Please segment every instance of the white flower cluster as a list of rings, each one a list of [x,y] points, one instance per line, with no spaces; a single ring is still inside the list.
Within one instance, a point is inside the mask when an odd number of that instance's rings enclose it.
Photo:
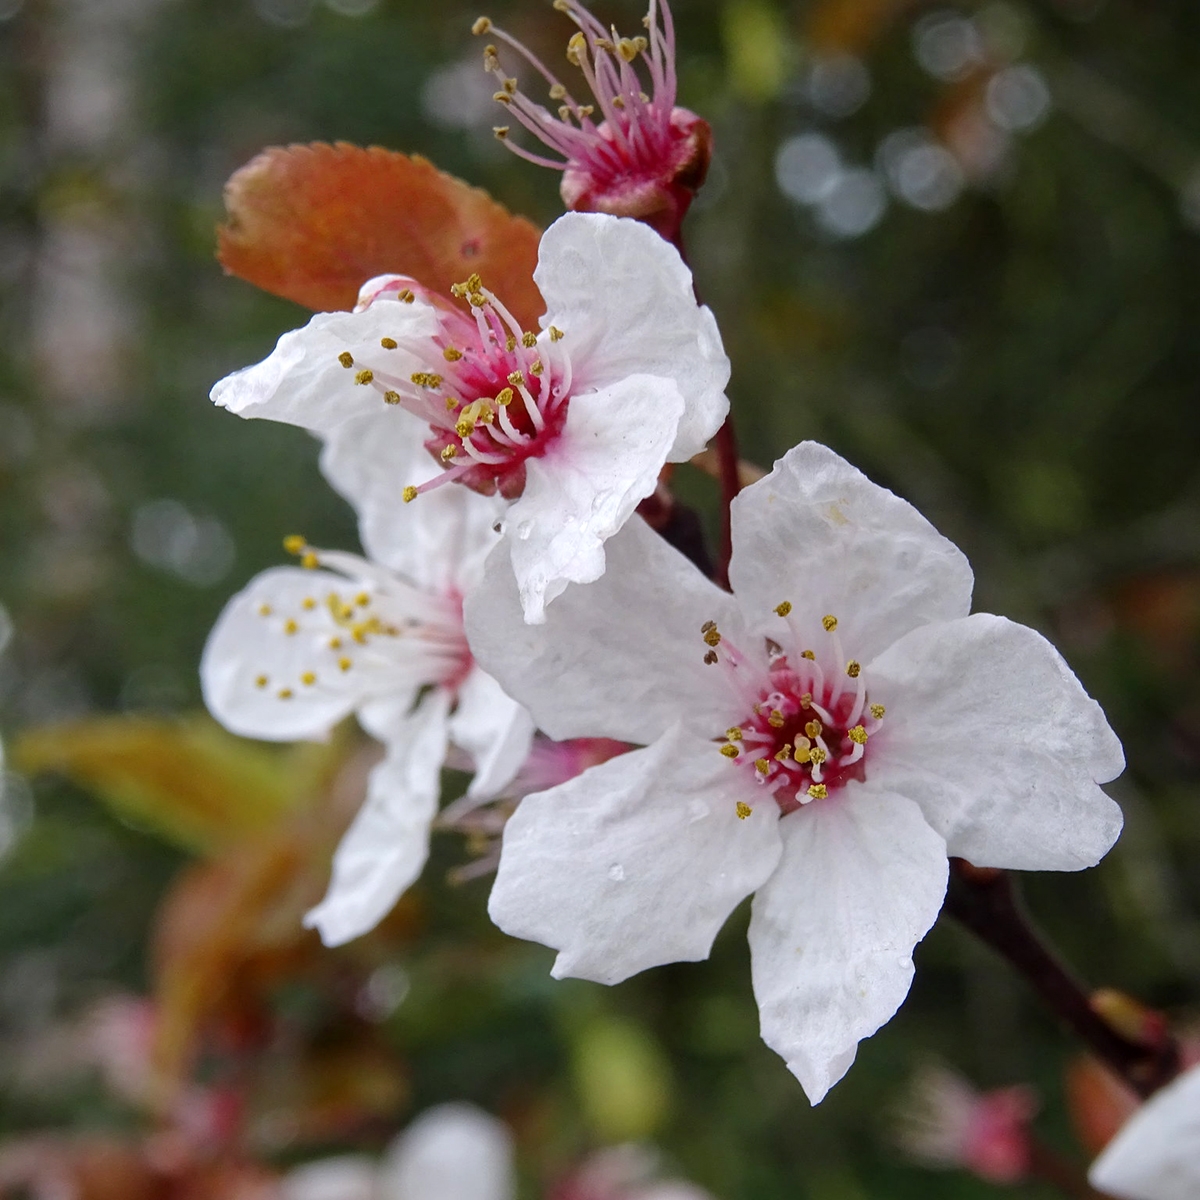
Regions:
[[[475,276],[443,299],[400,277],[371,281],[356,312],[317,315],[262,362],[217,384],[214,401],[240,414],[299,424],[323,438],[326,476],[358,509],[366,558],[295,546],[303,565],[264,572],[230,603],[209,640],[202,671],[210,709],[237,733],[281,740],[320,737],[351,712],[387,747],[362,811],[336,854],[329,894],[308,918],[332,944],[369,930],[420,873],[438,805],[439,776],[451,745],[471,758],[475,799],[511,794],[537,731],[550,739],[612,739],[631,748],[524,797],[505,830],[489,912],[503,930],[557,949],[554,974],[614,983],[657,964],[705,958],[722,923],[753,893],[748,939],[764,1040],[783,1056],[814,1104],[847,1072],[859,1044],[892,1016],[911,987],[914,949],[940,913],[952,855],[982,867],[1069,871],[1095,865],[1119,836],[1121,812],[1099,787],[1123,770],[1123,753],[1103,714],[1053,647],[1033,629],[971,610],[972,573],[963,555],[913,508],[821,445],[802,443],[732,502],[731,593],[715,585],[635,514],[666,464],[695,456],[724,422],[729,368],[712,315],[694,301],[690,274],[676,250],[645,225],[612,216],[567,214],[544,234],[536,277],[547,307],[538,329],[525,329]]]

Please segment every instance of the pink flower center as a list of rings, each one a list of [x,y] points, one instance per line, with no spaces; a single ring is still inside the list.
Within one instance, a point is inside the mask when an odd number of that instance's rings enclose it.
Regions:
[[[866,780],[867,742],[885,715],[883,705],[870,703],[860,663],[844,657],[836,617],[827,614],[822,621],[827,643],[815,649],[802,648],[797,629],[789,623],[796,648],[789,654],[776,642],[768,641],[766,671],[759,669],[708,621],[701,632],[708,647],[705,662],[723,667],[731,685],[747,705],[744,720],[726,731],[719,753],[773,797],[785,815],[817,799],[825,799],[850,780]],[[785,601],[775,611],[786,620],[793,607]],[[738,816],[748,817],[752,806],[739,801]]]
[[[530,99],[503,69],[496,45],[486,47],[483,63],[500,84],[494,98],[506,106],[517,121],[560,159],[534,153],[509,141],[510,126],[497,126],[494,133],[516,154],[539,165],[564,171],[562,194],[567,207],[575,211],[597,211],[647,220],[671,238],[705,175],[711,153],[709,126],[692,112],[676,106],[675,39],[671,12],[664,0],[651,0],[643,34],[631,39],[603,26],[578,0],[555,0],[555,5],[579,27],[567,45],[567,61],[580,71],[592,102],[580,103],[569,90],[526,46],[485,17],[475,23],[475,33],[492,35],[518,53],[546,82],[555,112]]]
[[[561,331],[552,326],[538,334],[524,330],[476,274],[452,291],[469,304],[469,315],[437,298],[422,295],[437,310],[440,332],[423,345],[384,337],[367,362],[347,351],[338,356],[343,366],[355,372],[355,383],[376,389],[387,404],[400,405],[429,424],[432,433],[425,445],[445,470],[422,485],[405,488],[405,501],[453,479],[488,495],[496,490],[509,499],[520,495],[524,488],[526,459],[543,454],[562,431],[569,402],[572,369]],[[360,308],[385,296],[411,304],[423,289],[404,278],[391,276],[378,291],[360,301]],[[422,369],[402,373],[388,365],[388,352],[402,350],[409,365],[415,359]]]

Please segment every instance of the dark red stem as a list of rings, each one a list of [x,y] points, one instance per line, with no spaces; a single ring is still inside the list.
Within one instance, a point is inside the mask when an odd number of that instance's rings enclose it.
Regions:
[[[1022,975],[1053,1012],[1087,1045],[1091,1052],[1143,1097],[1148,1097],[1178,1074],[1180,1064],[1177,1044],[1167,1034],[1153,1045],[1131,1040],[1114,1029],[1091,1005],[1087,989],[1052,952],[1026,916],[1011,876],[1003,871],[977,868],[960,859],[952,859],[946,910],[1001,955]]]

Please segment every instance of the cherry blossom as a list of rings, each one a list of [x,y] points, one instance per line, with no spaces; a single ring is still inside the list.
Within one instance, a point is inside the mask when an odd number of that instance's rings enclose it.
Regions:
[[[515,1193],[512,1137],[504,1123],[468,1103],[447,1103],[427,1110],[393,1141],[380,1163],[361,1155],[347,1155],[318,1161],[291,1170],[280,1186],[281,1200],[511,1200]]]
[[[639,218],[673,241],[694,194],[704,182],[711,156],[711,129],[703,119],[676,104],[675,38],[673,19],[666,0],[651,0],[643,34],[630,39],[604,27],[578,0],[556,0],[554,5],[579,27],[567,45],[567,62],[579,70],[593,102],[583,104],[525,45],[484,16],[475,23],[474,33],[493,37],[512,49],[546,82],[554,113],[527,96],[503,68],[498,47],[489,43],[484,54],[484,68],[495,76],[500,87],[493,97],[509,109],[513,118],[560,159],[534,153],[510,141],[511,126],[497,126],[494,133],[515,153],[535,164],[563,171],[561,195],[567,209]],[[636,68],[644,63],[644,80]]]
[[[311,548],[301,539],[289,540],[303,565],[265,570],[229,602],[211,633],[200,668],[208,708],[228,729],[245,736],[281,741],[323,738],[351,712],[387,751],[370,776],[366,801],[335,854],[329,893],[307,918],[328,944],[338,944],[365,933],[381,919],[422,870],[438,802],[441,772],[451,742],[466,751],[476,771],[469,794],[487,797],[507,785],[525,759],[533,730],[528,715],[474,664],[461,623],[463,595],[479,578],[485,555],[496,542],[497,501],[465,489],[445,489],[419,508],[399,508],[397,469],[427,473],[437,470],[403,429],[376,412],[349,421],[327,444],[322,461],[327,476],[359,509],[361,536],[371,558]]]
[[[522,803],[506,827],[490,912],[503,930],[557,948],[554,974],[614,983],[658,963],[706,958],[717,931],[740,901],[756,891],[748,930],[763,1037],[784,1058],[815,1104],[850,1067],[858,1043],[891,1017],[910,989],[913,948],[935,921],[945,894],[949,855],[994,868],[1073,870],[1096,864],[1120,833],[1121,812],[1097,785],[1122,771],[1123,752],[1102,713],[1049,642],[1029,628],[969,609],[973,577],[964,556],[914,509],[820,445],[804,442],[733,502],[732,595],[719,590],[637,518],[609,543],[608,570],[597,584],[568,590],[538,629],[522,624],[518,595],[495,555],[465,612],[468,635],[477,660],[523,703],[550,737],[604,736],[642,745]]]
[[[1088,1179],[1095,1188],[1120,1200],[1194,1200],[1200,1193],[1200,1066],[1194,1066],[1149,1099],[1128,1121],[1092,1166]]]
[[[898,1143],[914,1160],[934,1168],[962,1168],[993,1184],[1017,1184],[1027,1177],[1032,1157],[1032,1140],[1030,1123],[1039,1106],[1031,1088],[1020,1085],[980,1092],[959,1074],[943,1067],[928,1067],[917,1075],[899,1115]]]
[[[413,501],[453,480],[509,501],[501,519],[528,621],[542,621],[545,606],[573,582],[590,582],[604,572],[604,543],[654,490],[663,463],[686,460],[699,452],[724,421],[729,368],[711,312],[695,303],[690,273],[675,249],[637,221],[595,214],[565,214],[545,232],[534,277],[548,306],[539,331],[525,330],[477,275],[455,288],[458,305],[398,276],[368,281],[356,312],[318,314],[302,329],[284,335],[269,358],[216,384],[213,401],[246,417],[263,417],[303,426],[327,439],[335,438],[353,455],[346,424],[359,415],[384,413],[425,445],[441,470],[405,480],[402,500]],[[362,455],[375,453],[369,444],[358,443]]]

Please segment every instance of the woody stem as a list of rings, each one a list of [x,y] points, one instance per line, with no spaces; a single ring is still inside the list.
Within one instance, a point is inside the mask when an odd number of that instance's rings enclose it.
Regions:
[[[1027,917],[1011,876],[1004,871],[975,867],[961,859],[952,859],[946,910],[1010,963],[1057,1016],[1086,1044],[1090,1051],[1142,1097],[1148,1097],[1179,1073],[1179,1048],[1169,1035],[1150,1045],[1123,1036],[1092,1007],[1087,989],[1049,947]]]

